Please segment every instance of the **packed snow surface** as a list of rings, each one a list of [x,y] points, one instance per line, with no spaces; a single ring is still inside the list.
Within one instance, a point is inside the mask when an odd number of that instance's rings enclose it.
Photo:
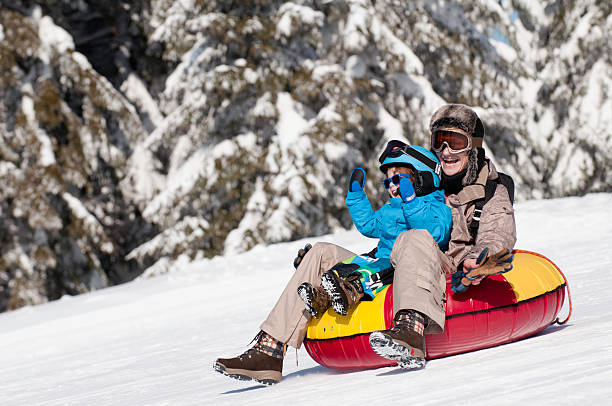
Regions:
[[[244,351],[292,273],[294,254],[307,240],[258,247],[244,254],[190,262],[180,271],[42,305],[0,314],[0,372],[0,391],[3,405],[150,405],[289,404],[293,405],[332,404],[442,404],[511,405],[522,404],[553,405],[603,404],[612,397],[612,294],[612,229],[612,194],[593,194],[582,197],[522,202],[516,205],[518,248],[538,252],[553,260],[567,276],[573,301],[573,315],[566,326],[550,326],[538,335],[510,344],[430,361],[423,370],[409,372],[393,367],[351,372],[332,371],[313,362],[304,349],[287,351],[283,381],[269,388],[253,382],[235,381],[213,371],[212,364],[217,357],[235,356]],[[376,244],[353,230],[307,241],[331,241],[360,253]],[[567,301],[559,316],[568,314]]]

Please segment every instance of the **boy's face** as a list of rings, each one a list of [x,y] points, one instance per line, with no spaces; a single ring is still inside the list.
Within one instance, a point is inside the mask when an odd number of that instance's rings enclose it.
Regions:
[[[408,167],[398,166],[400,167],[394,166],[390,166],[392,167],[387,168],[387,178],[390,178],[397,174],[408,174],[413,177],[414,171]],[[397,185],[391,182],[388,191],[390,198],[397,198],[401,197],[399,189],[399,185]]]

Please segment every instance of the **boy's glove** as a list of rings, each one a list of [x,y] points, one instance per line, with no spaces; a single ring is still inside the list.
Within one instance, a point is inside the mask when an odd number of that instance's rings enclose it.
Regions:
[[[415,196],[415,190],[409,176],[402,176],[400,180],[399,189],[401,197],[403,202],[410,202],[414,200]]]
[[[298,250],[298,252],[293,264],[296,269],[297,269],[299,265],[302,261],[307,252],[312,248],[312,244],[308,243],[304,246],[304,248]]]
[[[351,175],[349,183],[349,192],[359,192],[364,190],[365,182],[365,177],[366,173],[364,169],[359,167],[354,169]]]
[[[513,267],[512,262],[514,257],[511,251],[507,249],[502,250],[497,253],[492,255],[488,255],[488,248],[485,248],[478,257],[476,262],[477,266],[469,271],[465,272],[459,270],[452,275],[451,280],[451,290],[456,293],[464,292],[471,285],[471,281],[483,276],[493,275],[510,271]]]

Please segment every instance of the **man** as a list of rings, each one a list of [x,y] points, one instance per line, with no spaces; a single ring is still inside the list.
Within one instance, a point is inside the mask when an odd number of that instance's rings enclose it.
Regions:
[[[370,335],[370,344],[375,352],[383,357],[397,361],[400,366],[406,368],[418,368],[424,366],[424,333],[442,333],[446,314],[444,310],[446,283],[446,274],[459,272],[460,276],[477,274],[480,265],[487,265],[486,274],[493,274],[509,270],[511,258],[509,251],[513,248],[516,238],[514,214],[511,201],[506,187],[498,182],[499,176],[493,164],[485,156],[483,147],[484,128],[480,119],[472,109],[465,105],[451,104],[442,107],[435,112],[430,121],[431,147],[440,160],[442,169],[442,185],[445,190],[447,204],[451,209],[453,220],[448,250],[442,253],[433,242],[431,236],[421,230],[410,230],[400,235],[395,243],[390,258],[395,270],[393,285],[395,324],[390,330],[374,332]],[[475,217],[476,201],[485,198],[485,187],[488,181],[498,183],[492,196]],[[458,278],[461,290],[470,284],[479,284],[483,276],[472,278]],[[470,230],[476,219],[479,223],[478,231],[475,236]],[[485,249],[494,254],[489,258],[479,258]]]
[[[400,234],[393,245],[390,260],[395,270],[393,282],[394,312],[394,327],[388,330],[373,332],[370,337],[371,348],[383,357],[397,361],[399,366],[408,369],[419,368],[425,365],[424,333],[442,333],[445,319],[444,305],[445,301],[446,274],[477,269],[481,262],[476,261],[485,248],[494,253],[513,247],[516,239],[513,209],[508,193],[503,185],[498,185],[493,196],[482,208],[478,235],[472,236],[469,225],[473,222],[476,201],[485,197],[485,186],[488,179],[494,180],[499,177],[492,163],[485,158],[483,149],[484,127],[475,112],[467,106],[454,104],[441,107],[432,117],[430,124],[432,149],[441,161],[442,182],[447,194],[446,202],[452,211],[453,223],[448,249],[443,253],[427,230],[413,229]],[[214,367],[216,371],[237,379],[252,379],[265,384],[278,383],[282,377],[282,365],[286,344],[299,349],[303,341],[310,317],[297,293],[298,286],[304,282],[319,284],[323,273],[339,262],[356,254],[341,247],[327,243],[317,243],[305,255],[268,317],[262,324],[254,346],[238,357],[216,360]],[[396,145],[387,148],[381,157],[381,162],[399,152]],[[494,270],[503,271],[506,263],[502,260],[487,261]],[[480,279],[463,278],[464,284],[479,283]]]

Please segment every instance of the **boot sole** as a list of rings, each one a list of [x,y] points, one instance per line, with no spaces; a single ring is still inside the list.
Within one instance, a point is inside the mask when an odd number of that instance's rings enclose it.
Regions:
[[[312,300],[313,294],[312,288],[306,286],[300,285],[297,289],[297,293],[304,303],[306,309],[311,316],[315,318],[319,318],[312,304]]]
[[[214,370],[233,379],[244,381],[248,381],[253,380],[267,386],[273,385],[279,383],[282,378],[282,373],[278,371],[267,370],[265,371],[253,371],[241,369],[230,369],[219,363],[214,363]]]
[[[376,331],[370,334],[369,343],[375,353],[384,358],[392,360],[397,362],[400,368],[412,370],[416,369],[420,369],[424,367],[426,362],[424,358],[413,355],[414,351],[420,351],[410,346],[405,346],[397,343],[390,337],[379,331]]]
[[[347,314],[345,303],[348,303],[348,300],[344,292],[339,285],[336,279],[327,272],[323,274],[321,281],[323,287],[332,299],[332,306],[335,312],[345,317]]]

